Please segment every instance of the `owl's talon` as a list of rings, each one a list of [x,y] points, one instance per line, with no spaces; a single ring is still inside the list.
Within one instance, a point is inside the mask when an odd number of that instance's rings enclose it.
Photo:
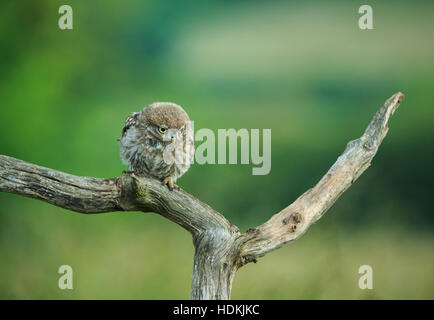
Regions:
[[[179,187],[175,184],[173,182],[172,177],[168,176],[170,177],[166,177],[162,182],[163,185],[167,185],[170,191],[172,191],[174,189],[179,189]]]

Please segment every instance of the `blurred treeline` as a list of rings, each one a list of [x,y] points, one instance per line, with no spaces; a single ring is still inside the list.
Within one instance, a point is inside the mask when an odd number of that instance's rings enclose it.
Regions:
[[[0,9],[0,153],[73,174],[100,177],[116,177],[125,168],[120,162],[117,141],[125,116],[155,101],[171,101],[183,105],[194,122],[196,128],[272,128],[272,151],[271,174],[264,176],[252,176],[252,165],[194,165],[178,183],[186,190],[222,213],[242,230],[261,223],[286,206],[318,181],[344,149],[348,141],[359,137],[380,105],[395,92],[402,91],[407,97],[391,120],[389,133],[369,169],[302,239],[240,270],[234,281],[233,298],[434,298],[433,218],[431,200],[433,191],[434,41],[433,2],[378,1],[374,5],[374,30],[362,31],[357,27],[359,2],[243,1],[61,1],[1,1]],[[137,213],[115,213],[88,216],[70,212],[41,202],[9,194],[0,194],[0,298],[188,298],[193,249],[189,235],[174,224],[156,215]],[[74,291],[66,292],[57,289],[57,267],[69,263],[75,271]],[[357,288],[358,266],[369,263],[374,269],[374,290],[367,292]],[[57,27],[58,7],[69,3],[74,11],[74,29],[62,31]]]

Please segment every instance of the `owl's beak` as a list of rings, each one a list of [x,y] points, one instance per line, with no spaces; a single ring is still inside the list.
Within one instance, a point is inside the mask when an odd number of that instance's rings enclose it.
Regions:
[[[173,135],[172,134],[170,142],[173,143],[176,141],[176,137],[177,136]]]

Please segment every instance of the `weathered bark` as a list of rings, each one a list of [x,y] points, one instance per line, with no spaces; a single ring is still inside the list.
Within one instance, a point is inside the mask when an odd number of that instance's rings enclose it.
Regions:
[[[238,268],[263,256],[269,252],[297,239],[334,204],[340,196],[369,166],[388,130],[387,122],[404,97],[403,93],[396,93],[378,110],[362,137],[356,140],[349,142],[344,152],[317,185],[303,194],[294,202],[260,226],[248,230],[243,234],[223,216],[189,194],[181,190],[170,191],[158,181],[132,174],[124,174],[117,178],[105,179],[80,177],[49,169],[6,156],[0,155],[0,191],[13,193],[38,199],[69,210],[84,213],[100,213],[118,211],[132,211],[155,212],[185,228],[192,234],[195,251],[190,299],[229,299],[233,279]]]

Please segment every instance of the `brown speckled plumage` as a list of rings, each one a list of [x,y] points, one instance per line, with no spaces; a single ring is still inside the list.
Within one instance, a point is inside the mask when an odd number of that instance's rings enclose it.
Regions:
[[[193,134],[189,118],[186,112],[180,106],[173,103],[165,102],[157,102],[149,105],[139,112],[135,112],[126,118],[122,133],[120,140],[120,154],[123,161],[133,171],[137,174],[141,174],[158,179],[169,186],[170,189],[177,186],[173,183],[187,171],[193,159],[194,153],[194,147]]]

